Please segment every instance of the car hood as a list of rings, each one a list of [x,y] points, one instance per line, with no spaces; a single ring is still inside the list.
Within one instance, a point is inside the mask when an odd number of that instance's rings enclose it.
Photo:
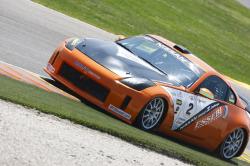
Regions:
[[[76,46],[76,50],[77,49],[89,57],[96,62],[101,65],[120,76],[124,78],[129,77],[131,77],[146,78],[155,82],[162,82],[174,85],[178,85],[177,84],[174,80],[170,80],[167,76],[167,75],[161,72],[157,69],[127,50],[116,43],[114,42],[90,38],[85,38]]]

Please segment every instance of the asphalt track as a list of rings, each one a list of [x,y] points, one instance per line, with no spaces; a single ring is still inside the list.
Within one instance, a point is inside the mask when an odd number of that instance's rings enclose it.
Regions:
[[[250,0],[238,0],[241,4],[248,8],[250,8]]]
[[[0,0],[0,60],[29,70],[41,75],[45,75],[42,69],[46,64],[49,57],[58,44],[63,40],[69,37],[82,36],[95,37],[112,40],[116,36],[95,27],[59,13],[27,0]]]
[[[70,17],[27,0],[0,0],[0,60],[23,68],[41,75],[47,76],[45,72],[42,69],[46,64],[52,52],[60,42],[66,38],[78,36],[81,37],[85,36],[94,37],[110,40],[113,40],[117,37],[115,35],[78,20]],[[236,90],[250,101],[250,89],[239,85],[233,84]],[[250,145],[248,145],[248,149],[250,150]]]

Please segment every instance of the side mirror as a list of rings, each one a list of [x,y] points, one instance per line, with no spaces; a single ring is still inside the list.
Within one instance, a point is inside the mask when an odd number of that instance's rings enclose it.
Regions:
[[[210,99],[214,99],[214,95],[209,89],[205,88],[200,88],[198,94],[200,94],[202,96],[206,97]]]
[[[117,35],[118,38],[115,40],[117,41],[127,38],[123,35]]]

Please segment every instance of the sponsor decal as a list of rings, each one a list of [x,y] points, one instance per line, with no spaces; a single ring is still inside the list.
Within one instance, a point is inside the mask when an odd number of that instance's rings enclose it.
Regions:
[[[56,72],[55,71],[55,68],[49,63],[48,62],[47,67],[48,71],[52,73]]]
[[[181,107],[177,106],[174,112],[176,115],[180,109],[180,108]]]
[[[217,119],[221,117],[222,117],[223,113],[223,112],[221,108],[219,108],[210,115],[197,122],[195,126],[195,129],[197,129],[207,125],[211,123]]]
[[[110,104],[108,108],[110,110],[118,114],[127,119],[130,119],[131,117],[131,115],[120,109],[116,107],[111,104]]]
[[[222,103],[215,102],[206,107],[195,115],[186,121],[175,130],[179,131],[183,129],[199,118],[202,116],[203,116],[210,112],[216,108],[222,105],[220,104]]]
[[[186,127],[192,123],[196,120],[212,111],[213,110],[219,107],[223,106],[223,104],[201,96],[199,96],[182,91],[175,89],[167,87],[162,86],[163,89],[167,92],[172,95],[172,99],[174,104],[174,120],[172,126],[172,130],[177,131],[183,130]]]
[[[211,114],[208,116],[197,122],[195,126],[195,129],[197,129],[207,125],[222,117],[223,118],[225,119],[227,117],[228,113],[228,108],[227,106],[224,106],[220,107]]]
[[[178,99],[176,101],[177,106],[178,105],[182,105],[182,100]]]
[[[98,79],[102,78],[87,67],[81,63],[77,61],[75,61],[74,64],[80,68],[87,73],[88,73]]]

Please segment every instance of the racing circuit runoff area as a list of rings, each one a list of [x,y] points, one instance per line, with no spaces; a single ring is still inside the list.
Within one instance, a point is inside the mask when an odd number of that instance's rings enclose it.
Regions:
[[[19,81],[34,85],[47,91],[57,93],[65,96],[73,100],[79,101],[77,98],[52,85],[40,76],[46,74],[41,71],[56,45],[62,40],[68,37],[81,35],[88,36],[114,39],[115,35],[109,33],[81,22],[41,6],[29,1],[24,0],[16,1],[0,0],[0,42],[5,44],[0,47],[3,54],[0,55],[0,75],[4,75]],[[236,81],[231,82],[235,85],[237,90],[243,93],[248,93],[250,89],[248,85],[243,84]],[[247,149],[243,155],[239,159],[250,163],[249,144]],[[40,56],[38,52],[44,52]],[[21,67],[26,68],[27,70],[20,68]],[[56,22],[52,21],[54,20],[59,20]],[[31,48],[27,48],[28,44]],[[9,44],[12,48],[8,47]],[[39,18],[39,21],[36,19]]]

